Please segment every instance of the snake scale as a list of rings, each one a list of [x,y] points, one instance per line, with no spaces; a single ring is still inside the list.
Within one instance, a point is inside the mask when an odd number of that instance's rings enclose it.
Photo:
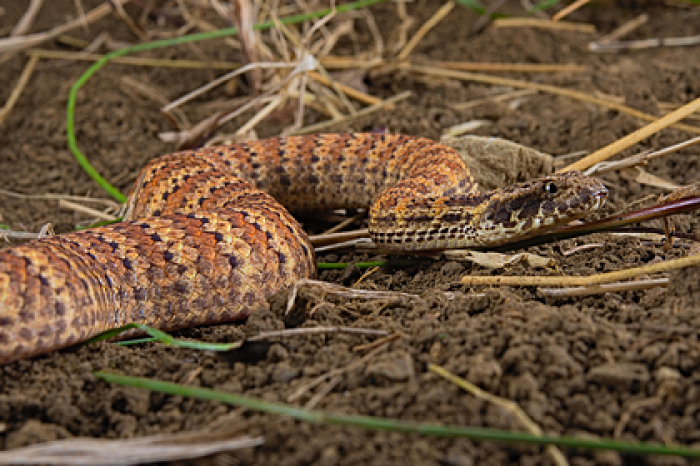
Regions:
[[[268,296],[304,277],[316,275],[314,250],[301,226],[281,204],[296,212],[369,206],[369,226],[372,239],[385,249],[404,251],[494,245],[530,237],[584,215],[601,206],[608,192],[600,182],[573,171],[480,194],[460,155],[451,148],[424,138],[382,134],[330,134],[271,139],[174,153],[152,160],[142,171],[130,194],[128,211],[124,221],[107,226],[37,240],[16,247],[0,250],[0,365],[72,345],[105,330],[134,321],[166,330],[242,319],[267,302]]]

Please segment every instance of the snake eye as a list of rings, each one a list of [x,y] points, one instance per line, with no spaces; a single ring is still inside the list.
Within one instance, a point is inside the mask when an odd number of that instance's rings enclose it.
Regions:
[[[551,182],[549,182],[545,184],[544,187],[545,192],[551,195],[556,194],[556,193],[558,189],[555,183]]]

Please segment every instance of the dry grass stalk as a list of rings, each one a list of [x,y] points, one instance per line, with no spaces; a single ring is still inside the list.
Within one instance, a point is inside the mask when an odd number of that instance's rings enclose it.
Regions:
[[[675,123],[682,119],[688,115],[700,110],[700,97],[675,111],[657,120],[601,149],[559,171],[580,170],[584,170],[602,161],[607,159],[625,149]]]
[[[424,23],[398,54],[397,59],[401,61],[405,60],[419,43],[431,29],[432,29],[443,19],[449,14],[456,4],[450,0],[441,7],[429,20]]]
[[[410,65],[399,65],[400,69],[423,74],[445,78],[449,78],[524,89],[530,89],[568,97],[619,111],[646,121],[657,121],[658,118],[624,105],[592,96],[588,94],[551,85],[542,84],[488,75],[446,69],[438,67]],[[695,134],[700,134],[700,128],[678,123],[670,126]]]
[[[692,266],[700,265],[700,253],[682,258],[670,260],[658,263],[612,272],[597,274],[589,276],[464,276],[461,280],[462,284],[474,286],[481,285],[528,286],[585,286],[610,283],[645,275],[669,271]]]
[[[31,56],[24,68],[16,85],[12,91],[8,99],[2,109],[0,109],[0,126],[2,124],[14,107],[14,106],[18,100],[27,84],[35,68],[39,58],[35,56]]]
[[[637,17],[624,23],[620,26],[608,34],[600,38],[597,42],[600,44],[608,43],[616,40],[628,34],[639,27],[647,23],[650,16],[646,14],[642,14]]]
[[[266,63],[259,62],[252,63],[239,67],[228,73],[219,77],[171,102],[165,106],[161,108],[161,112],[167,113],[173,109],[182,105],[221,85],[222,85],[234,78],[253,69],[286,69],[298,67],[299,63],[290,63],[280,62]]]
[[[0,229],[0,237],[3,241],[10,244],[12,239],[29,240],[39,239],[42,236],[38,233],[22,231],[19,231]]]
[[[639,50],[651,48],[665,47],[694,46],[700,44],[700,35],[692,36],[668,38],[653,38],[641,40],[618,42],[608,42],[604,43],[598,42],[591,42],[588,49],[595,52],[615,52],[623,50]]]
[[[386,64],[386,60],[380,57],[374,57],[366,59],[359,59],[356,57],[335,56],[330,55],[319,58],[319,60],[326,69],[339,70],[344,70],[348,69],[353,70],[365,70],[378,67]]]
[[[635,167],[634,170],[629,170],[635,174],[627,173],[622,173],[624,179],[628,177],[632,179],[637,183],[666,190],[675,190],[680,188],[683,186],[652,174],[639,167]]]
[[[357,112],[354,107],[350,102],[344,90],[352,89],[348,86],[341,86],[336,80],[332,78],[319,62],[317,62],[317,72],[315,72],[318,76],[323,78],[328,89],[332,90],[335,95],[350,114],[353,115]],[[308,73],[303,76],[303,78],[307,78]],[[316,80],[317,84],[321,81]],[[304,89],[305,85],[300,87]],[[297,128],[301,127],[300,123]],[[376,100],[380,102],[380,99]],[[340,118],[340,115],[336,116]]]
[[[609,162],[605,161],[598,163],[584,172],[590,176],[603,174],[611,171],[618,170],[634,167],[640,165],[646,165],[649,161],[654,159],[700,143],[700,137],[696,137],[675,145],[654,152],[646,151],[639,153],[618,161],[613,161]]]
[[[322,235],[327,235],[335,233],[343,229],[364,217],[366,212],[361,212],[348,218],[332,227],[325,231]]]
[[[256,12],[250,0],[231,0],[230,18],[239,31],[238,36],[241,42],[243,57],[246,63],[253,64],[260,62],[260,45],[261,41],[257,38],[256,32],[253,28],[256,18]],[[262,77],[259,68],[254,67],[249,69],[246,73],[251,90],[253,95],[258,95],[262,87]]]
[[[107,208],[108,211],[117,212],[121,209],[121,205],[113,200],[107,199],[78,196],[58,194],[53,194],[49,193],[45,194],[26,194],[0,189],[0,195],[21,199],[46,200],[70,200],[80,202],[89,203],[91,202],[103,205]]]
[[[43,443],[0,452],[0,464],[46,464],[79,465],[129,465],[155,462],[184,460],[202,457],[225,451],[255,447],[263,444],[263,439],[244,436],[232,439],[221,434],[209,433],[188,433],[168,434],[121,440],[100,440],[89,438],[74,438]]]
[[[518,63],[490,63],[468,62],[437,62],[437,65],[449,69],[468,71],[481,71],[530,73],[567,72],[576,73],[586,71],[586,67],[582,65],[570,64],[540,64]]]
[[[29,31],[37,15],[43,4],[43,0],[30,0],[29,6],[23,15],[10,32],[9,37],[15,37],[23,35]]]
[[[179,148],[186,148],[204,143],[217,128],[249,111],[257,109],[257,113],[230,137],[235,141],[253,134],[257,125],[276,111],[287,109],[296,103],[294,122],[281,131],[283,135],[291,133],[304,132],[303,119],[307,105],[322,113],[332,116],[331,122],[340,122],[367,113],[367,108],[357,112],[349,97],[371,105],[370,111],[390,105],[393,101],[382,101],[337,82],[327,74],[319,61],[334,48],[339,38],[353,32],[353,22],[348,20],[326,27],[335,15],[331,14],[313,23],[303,37],[290,25],[283,24],[275,18],[279,11],[271,5],[261,5],[259,9],[265,13],[256,17],[251,13],[254,8],[248,0],[238,0],[232,8],[220,2],[214,2],[214,7],[221,16],[227,18],[232,14],[240,29],[249,29],[249,34],[242,39],[244,58],[249,63],[166,105],[163,109],[167,118],[174,120],[167,112],[246,72],[257,96],[243,102],[237,101],[195,124],[193,128],[183,130],[176,125],[180,132],[163,133],[160,138],[170,141],[179,141]],[[263,21],[269,15],[276,26],[270,32],[269,39],[253,33],[253,21]],[[372,30],[373,18],[366,13],[355,12],[353,16],[365,19]],[[312,6],[298,3],[302,10],[310,10]],[[255,77],[250,76],[251,71],[256,71]],[[323,122],[322,126],[333,123]]]
[[[314,409],[318,403],[334,389],[342,379],[341,375],[336,375],[311,398],[304,406],[305,409],[310,410]]]
[[[115,14],[123,21],[132,32],[135,35],[141,40],[148,40],[148,36],[133,20],[126,12],[123,7],[118,1],[114,5]]]
[[[482,105],[487,104],[491,104],[536,94],[537,91],[525,89],[527,90],[521,90],[508,92],[483,98],[450,105],[453,109],[462,111]]]
[[[552,17],[552,21],[559,21],[573,12],[577,10],[590,2],[590,0],[577,0],[564,8],[554,15]]]
[[[83,213],[95,218],[106,221],[114,221],[117,217],[92,208],[63,199],[59,200],[59,207]]]
[[[558,30],[594,34],[596,30],[595,26],[591,24],[586,24],[562,22],[554,22],[554,21],[532,18],[499,18],[493,22],[493,27],[497,28],[514,27],[525,27],[552,30]]]
[[[578,297],[609,293],[614,293],[630,291],[644,290],[668,285],[669,278],[661,278],[659,279],[652,279],[615,283],[595,285],[583,287],[565,288],[539,288],[537,292],[543,296],[553,298]]]
[[[112,8],[114,4],[124,5],[131,0],[112,0],[111,2],[102,4],[89,12],[83,17],[76,19],[47,31],[34,34],[0,39],[0,53],[16,52],[37,46],[42,43],[53,39],[64,33],[88,23],[92,23],[101,19],[112,13]]]
[[[350,299],[368,299],[377,300],[406,299],[423,301],[419,295],[397,292],[383,291],[360,290],[311,279],[300,279],[294,284],[289,292],[286,309],[287,313],[291,312],[300,288],[310,288],[327,295],[339,296]]]
[[[362,117],[392,105],[411,96],[411,91],[405,91],[382,101],[378,104],[366,107],[358,111],[353,115],[345,117],[341,119],[336,119],[322,122],[304,127],[292,133],[293,134],[306,134],[315,133],[325,129],[330,126],[337,124],[344,123],[354,119]]]
[[[453,374],[442,367],[432,363],[428,365],[430,371],[444,378],[476,397],[498,406],[505,410],[517,419],[519,423],[525,426],[526,430],[532,434],[539,436],[543,434],[541,429],[516,402],[493,395],[483,390],[466,380]],[[565,457],[557,447],[550,445],[545,449],[558,466],[564,466],[569,464]]]
[[[239,63],[218,61],[205,61],[178,59],[167,59],[127,56],[113,58],[109,61],[113,63],[137,66],[164,68],[189,69],[235,70],[241,66]],[[81,61],[89,61],[94,62],[102,59],[104,55],[81,52],[73,52],[57,50],[36,49],[29,51],[30,55],[48,59],[59,59]]]

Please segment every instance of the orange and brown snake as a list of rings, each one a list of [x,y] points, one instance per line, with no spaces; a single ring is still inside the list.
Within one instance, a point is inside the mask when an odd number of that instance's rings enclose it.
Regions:
[[[534,236],[599,208],[608,192],[600,182],[572,171],[481,194],[459,154],[453,149],[427,139],[385,134],[329,134],[271,139],[176,153],[156,158],[143,169],[131,193],[128,213],[122,223],[41,239],[0,251],[0,365],[75,344],[110,328],[134,321],[166,330],[238,320],[267,303],[268,296],[302,278],[316,276],[315,253],[303,229],[281,204],[295,211],[320,210],[369,206],[369,226],[372,239],[385,249],[406,251],[496,245]]]

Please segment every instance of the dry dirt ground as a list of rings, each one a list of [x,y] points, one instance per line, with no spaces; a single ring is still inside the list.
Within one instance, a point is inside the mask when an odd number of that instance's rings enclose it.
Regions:
[[[700,445],[700,362],[698,269],[673,274],[671,287],[556,300],[540,298],[533,287],[473,288],[459,284],[465,274],[543,274],[524,268],[492,271],[454,261],[426,261],[408,268],[382,268],[365,278],[358,288],[421,293],[424,303],[347,301],[310,297],[307,305],[316,312],[290,320],[277,307],[257,312],[245,322],[179,332],[178,336],[228,343],[264,331],[289,327],[344,326],[378,329],[401,335],[336,379],[326,395],[319,395],[316,408],[332,412],[373,415],[424,422],[521,430],[515,417],[486,401],[478,400],[427,370],[428,363],[436,363],[499,396],[517,402],[546,433]],[[110,385],[96,380],[91,371],[104,370],[218,389],[279,402],[320,375],[358,361],[370,351],[354,349],[377,339],[365,336],[330,334],[289,338],[264,345],[261,351],[224,357],[149,343],[125,348],[105,342],[0,367],[0,450],[75,436],[118,439],[173,432],[231,428],[266,438],[263,446],[201,458],[196,464],[552,464],[542,448],[434,438],[315,425],[239,410],[225,405]],[[699,47],[663,48],[604,55],[588,52],[589,33],[523,28],[488,29],[474,36],[468,33],[478,16],[459,6],[420,42],[411,59],[533,63],[574,63],[586,65],[586,72],[507,75],[605,96],[654,115],[662,115],[665,103],[684,104],[700,96],[700,51]],[[334,131],[388,129],[393,132],[437,138],[445,128],[474,118],[489,122],[475,133],[506,138],[555,155],[596,150],[639,128],[644,123],[622,113],[551,94],[534,94],[509,102],[491,102],[461,111],[452,105],[493,94],[494,86],[449,80],[426,80],[404,72],[366,76],[367,92],[384,98],[408,89],[414,94],[396,108],[328,129]],[[146,160],[174,149],[156,136],[171,129],[154,102],[134,91],[124,78],[146,82],[171,100],[212,79],[213,72],[107,65],[81,90],[77,111],[77,140],[98,171],[125,193]],[[69,87],[88,66],[84,63],[42,60],[24,93],[0,130],[0,187],[22,193],[56,193],[107,197],[70,157],[65,136],[65,108]],[[666,254],[657,242],[606,234],[531,249],[554,258],[561,273],[579,275],[615,270],[686,255],[687,247],[679,246]],[[697,34],[700,8],[646,4],[588,6],[569,19],[594,24],[600,35],[645,12],[650,20],[628,38],[669,37]],[[0,222],[16,230],[36,231],[47,221],[62,233],[88,218],[45,201],[1,197]],[[612,192],[606,214],[649,204],[662,192],[615,173],[603,177]],[[645,170],[681,185],[699,179],[698,149],[689,149],[654,161]],[[622,456],[613,452],[564,451],[571,464],[687,464],[683,459]],[[89,41],[105,30],[117,40],[138,41],[122,20],[112,16],[70,34]],[[31,31],[48,30],[76,13],[74,1],[46,2]],[[6,101],[27,59],[20,54],[0,66],[0,101]],[[667,147],[693,136],[686,132],[669,128],[623,153]],[[385,39],[395,37],[400,22],[393,4],[371,7]],[[6,36],[29,2],[1,2],[0,31]],[[408,13],[422,25],[442,4],[420,0],[407,4]],[[349,286],[358,281],[360,271],[324,271],[320,278]],[[221,43],[200,45],[207,56],[219,60],[238,59]],[[163,57],[201,59],[192,46],[182,46],[153,53]],[[693,214],[673,219],[679,230],[699,232],[700,216]],[[322,255],[319,260],[352,262],[382,258],[342,253]],[[258,128],[260,137],[273,136],[292,112]],[[306,391],[295,403],[302,406],[326,388],[322,385]],[[564,256],[573,245],[596,242],[601,246]],[[335,53],[348,55],[363,41],[339,45]],[[97,1],[82,1],[86,10],[97,6]],[[127,12],[137,17],[142,10],[129,6]],[[213,98],[225,99],[224,91],[216,91]]]

